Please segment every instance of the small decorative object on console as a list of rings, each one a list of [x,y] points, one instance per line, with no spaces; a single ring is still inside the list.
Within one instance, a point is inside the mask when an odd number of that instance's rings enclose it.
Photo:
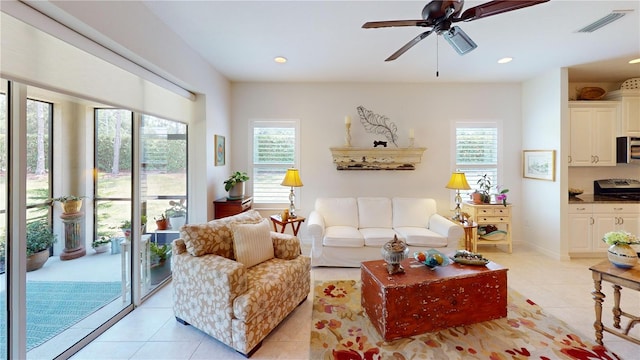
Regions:
[[[449,258],[441,252],[434,249],[430,249],[425,252],[414,252],[414,258],[421,263],[427,266],[433,270],[438,266],[448,266],[451,262]]]
[[[404,268],[400,264],[401,261],[407,258],[408,253],[409,249],[406,243],[398,239],[396,235],[394,235],[394,239],[388,242],[383,246],[381,250],[381,254],[384,260],[387,264],[387,269],[389,274],[392,275],[398,273],[404,273]]]
[[[461,264],[468,265],[484,266],[490,261],[481,255],[483,254],[475,253],[466,250],[458,250],[452,258],[454,262]]]
[[[578,188],[571,188],[571,186],[568,190],[569,194],[569,196],[575,196],[579,195],[583,193],[583,190]]]
[[[625,231],[612,231],[614,232],[609,232],[604,235],[603,240],[607,244],[611,245],[607,251],[608,258],[611,263],[617,267],[622,268],[630,268],[634,266],[638,263],[638,256],[635,250],[629,245],[638,245],[640,242],[636,236]]]
[[[376,114],[362,106],[358,106],[357,109],[362,124],[367,132],[378,135],[384,135],[387,139],[390,142],[397,146],[397,141],[398,137],[396,124],[392,122],[385,116]]]

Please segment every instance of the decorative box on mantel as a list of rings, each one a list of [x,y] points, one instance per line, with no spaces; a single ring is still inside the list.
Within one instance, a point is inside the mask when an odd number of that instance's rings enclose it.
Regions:
[[[415,170],[415,165],[421,162],[422,156],[426,148],[417,147],[405,148],[366,148],[344,147],[330,147],[333,158],[338,170]]]

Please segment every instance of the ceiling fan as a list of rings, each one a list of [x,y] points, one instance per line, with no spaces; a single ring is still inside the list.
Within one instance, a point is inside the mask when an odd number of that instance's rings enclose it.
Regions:
[[[462,21],[467,22],[543,3],[550,0],[494,0],[468,9],[462,12],[464,0],[433,0],[426,4],[422,11],[422,19],[416,20],[398,20],[366,22],[361,28],[373,28],[407,26],[430,27],[431,29],[420,34],[391,55],[384,61],[390,61],[394,60],[432,33],[443,36],[461,56],[478,47],[458,26],[450,26],[454,23]]]

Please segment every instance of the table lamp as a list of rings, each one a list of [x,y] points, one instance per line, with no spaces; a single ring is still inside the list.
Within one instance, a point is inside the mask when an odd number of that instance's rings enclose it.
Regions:
[[[289,214],[289,218],[296,218],[297,216],[295,213],[295,207],[294,203],[295,199],[294,187],[299,187],[303,186],[300,178],[298,169],[292,168],[288,168],[284,178],[281,184],[283,186],[290,186],[291,190],[289,196],[290,203]]]
[[[455,199],[456,206],[454,214],[454,220],[461,221],[461,206],[462,199],[460,195],[460,190],[467,190],[471,189],[467,181],[464,173],[460,172],[453,172],[449,181],[445,188],[456,190],[456,194]]]

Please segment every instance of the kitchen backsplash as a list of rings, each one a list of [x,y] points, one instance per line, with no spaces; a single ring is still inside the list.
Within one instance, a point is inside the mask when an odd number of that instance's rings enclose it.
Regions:
[[[620,178],[625,179],[635,179],[640,180],[640,166],[636,165],[619,164],[614,167],[569,167],[568,178],[568,186],[571,188],[576,188],[583,189],[585,194],[593,194],[593,180]]]

